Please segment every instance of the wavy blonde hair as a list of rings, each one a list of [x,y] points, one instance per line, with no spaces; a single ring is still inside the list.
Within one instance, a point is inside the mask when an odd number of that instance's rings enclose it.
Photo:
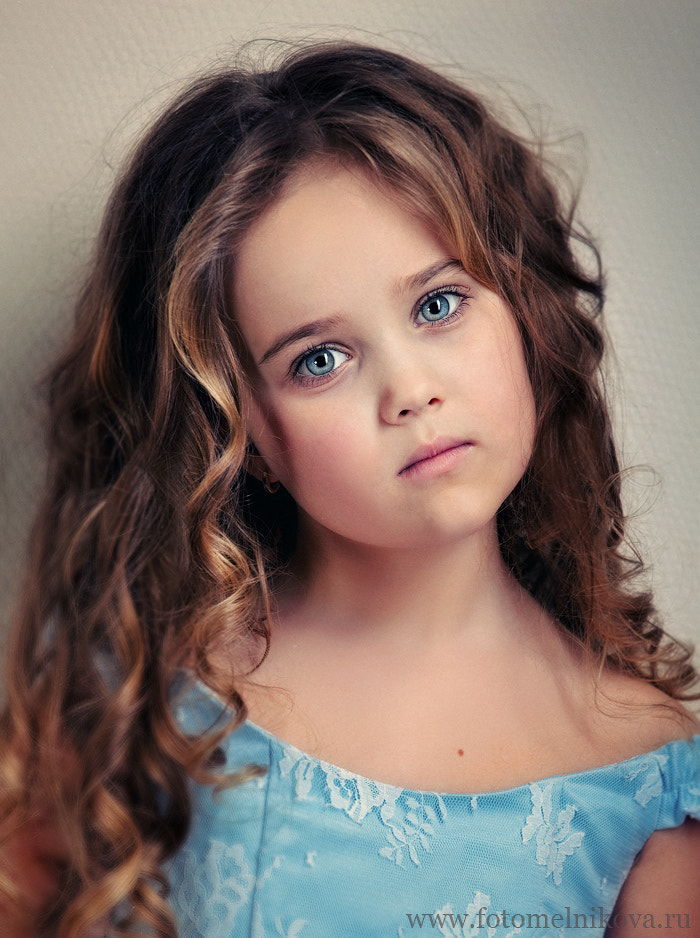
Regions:
[[[518,578],[599,660],[639,676],[675,697],[687,696],[696,677],[687,649],[670,639],[654,618],[651,597],[631,583],[642,564],[625,546],[619,472],[599,370],[604,344],[599,323],[603,292],[597,252],[577,230],[537,152],[496,121],[478,98],[444,77],[399,55],[359,45],[332,43],[294,50],[269,70],[233,68],[197,80],[168,108],[136,150],[109,202],[88,280],[78,300],[75,332],[50,381],[49,482],[33,535],[33,551],[10,651],[8,702],[3,718],[2,815],[8,831],[41,810],[51,815],[70,850],[59,895],[45,918],[45,929],[66,938],[78,938],[102,920],[117,934],[175,935],[163,865],[184,840],[190,816],[188,778],[216,782],[212,754],[223,733],[246,717],[236,675],[221,673],[212,662],[223,645],[267,641],[268,572],[286,560],[295,540],[295,507],[286,494],[266,498],[246,471],[247,433],[240,404],[246,357],[227,300],[239,242],[303,163],[325,157],[359,167],[451,245],[467,270],[509,303],[521,333],[537,408],[537,441],[526,475],[498,513],[501,551]],[[191,739],[174,722],[169,699],[176,675],[185,667],[230,701],[236,717],[220,730]],[[585,270],[574,252],[575,243],[589,250],[592,272]],[[6,862],[3,878],[6,894],[14,892]]]

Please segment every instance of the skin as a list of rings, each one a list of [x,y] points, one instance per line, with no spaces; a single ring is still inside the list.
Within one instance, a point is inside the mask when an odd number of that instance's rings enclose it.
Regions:
[[[697,731],[697,725],[677,704],[641,682],[605,670],[600,676],[570,640],[508,574],[498,548],[494,515],[527,466],[534,434],[534,406],[517,329],[505,304],[453,263],[453,251],[357,172],[316,165],[297,175],[280,201],[256,223],[238,252],[232,302],[252,359],[253,392],[247,405],[252,439],[259,453],[250,469],[279,478],[300,505],[300,545],[287,578],[278,581],[272,643],[268,657],[241,688],[253,720],[299,748],[356,773],[409,788],[469,792],[496,790],[626,759]],[[690,914],[690,935],[700,922],[700,823],[652,835],[617,900],[616,912],[649,912],[665,924],[668,910]],[[67,851],[50,819],[40,819],[5,845],[35,910],[54,896]],[[421,447],[438,440],[461,444],[455,453],[407,473]],[[20,938],[36,933],[35,918],[11,921],[3,909],[3,935]],[[313,333],[280,347],[281,337],[311,324]],[[221,667],[249,671],[250,660],[221,661]],[[330,363],[330,377],[312,378],[308,369]],[[633,934],[632,927],[608,930],[606,938]],[[318,346],[336,349],[328,359]]]
[[[697,725],[682,708],[645,683],[605,670],[601,675],[503,567],[494,516],[527,467],[535,431],[534,405],[517,328],[506,305],[456,264],[453,250],[356,170],[320,164],[298,172],[279,201],[255,224],[238,251],[231,302],[251,356],[252,393],[247,405],[251,438],[259,454],[252,469],[279,479],[300,506],[299,546],[289,576],[278,584],[271,652],[243,689],[251,719],[303,750],[362,775],[411,788],[472,792],[507,788],[550,775],[577,771],[629,758],[691,734]],[[618,910],[668,910],[671,881],[675,906],[697,913],[697,869],[700,862],[699,825],[689,821],[679,829],[652,835],[619,898]],[[419,466],[414,459],[435,439],[456,450]]]
[[[663,926],[661,934],[679,936],[696,935],[700,930],[700,822],[689,820],[679,828],[656,832],[647,842],[630,873],[616,904],[614,912],[625,915],[624,924],[606,929],[606,938],[627,938],[635,933],[634,922],[640,912],[653,915],[656,928]]]
[[[408,225],[385,199],[386,219],[373,214],[370,236],[350,254],[345,246],[367,229],[369,200],[348,173],[338,173],[319,185],[300,185],[261,222],[239,252],[234,302],[239,323],[256,364],[256,394],[250,401],[251,434],[268,468],[294,496],[302,512],[303,540],[316,553],[321,542],[336,554],[349,549],[402,552],[477,539],[479,552],[494,541],[494,513],[523,473],[530,456],[534,430],[534,405],[517,329],[505,305],[462,270],[449,248],[412,220]],[[429,479],[417,478],[418,468],[402,473],[420,447],[446,438],[466,445],[454,469]],[[289,373],[311,345],[320,350],[325,344],[338,367],[315,379],[305,365],[297,376]],[[431,290],[448,286],[441,301],[451,313],[435,322],[426,321],[414,307]],[[294,339],[274,355],[280,336],[301,331],[308,324],[316,334]],[[398,252],[396,234],[405,242]]]

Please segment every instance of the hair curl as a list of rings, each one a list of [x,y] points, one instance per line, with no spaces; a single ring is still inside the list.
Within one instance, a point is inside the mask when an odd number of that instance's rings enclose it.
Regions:
[[[30,816],[36,805],[49,805],[72,854],[61,892],[47,926],[70,938],[111,917],[115,934],[175,935],[162,865],[185,837],[189,817],[188,776],[214,782],[211,753],[229,725],[193,740],[173,720],[169,697],[178,670],[187,668],[232,702],[238,723],[247,713],[234,679],[212,667],[213,654],[223,643],[267,639],[268,573],[288,553],[294,537],[294,506],[284,499],[266,516],[255,480],[245,473],[247,437],[240,401],[245,374],[242,348],[226,298],[239,242],[303,163],[326,158],[359,167],[451,245],[469,273],[507,301],[520,329],[536,404],[538,434],[526,475],[498,513],[501,550],[518,578],[596,657],[681,698],[696,678],[687,649],[672,641],[655,620],[650,595],[629,586],[641,563],[625,546],[620,477],[599,370],[605,342],[598,321],[604,293],[597,254],[591,242],[576,230],[536,151],[495,120],[480,100],[453,82],[399,55],[359,45],[330,43],[295,50],[269,71],[237,67],[196,80],[161,117],[139,146],[111,196],[87,283],[79,296],[74,336],[50,378],[50,480],[33,536],[33,552],[13,640],[3,729],[2,812],[9,827]],[[590,249],[594,270],[587,273],[574,250],[576,243]]]

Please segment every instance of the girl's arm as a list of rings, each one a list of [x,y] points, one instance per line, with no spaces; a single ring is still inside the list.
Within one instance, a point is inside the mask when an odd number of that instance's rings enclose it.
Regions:
[[[658,831],[651,836],[631,870],[618,899],[610,924],[604,938],[625,938],[653,926],[662,936],[700,935],[700,821],[688,820],[678,828]]]

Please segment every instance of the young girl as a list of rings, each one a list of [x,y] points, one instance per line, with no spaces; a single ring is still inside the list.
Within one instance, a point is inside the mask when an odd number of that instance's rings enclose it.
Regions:
[[[198,81],[174,103],[140,145],[111,199],[69,348],[52,374],[50,477],[10,659],[2,757],[5,917],[12,934],[239,936],[406,936],[419,927],[447,936],[563,935],[569,927],[614,936],[651,926],[686,935],[700,929],[700,762],[696,722],[679,701],[694,698],[690,654],[664,632],[632,578],[641,565],[625,545],[618,467],[600,377],[602,284],[573,247],[588,248],[532,150],[494,120],[478,98],[401,55],[333,43],[295,51],[271,71],[227,70]]]

